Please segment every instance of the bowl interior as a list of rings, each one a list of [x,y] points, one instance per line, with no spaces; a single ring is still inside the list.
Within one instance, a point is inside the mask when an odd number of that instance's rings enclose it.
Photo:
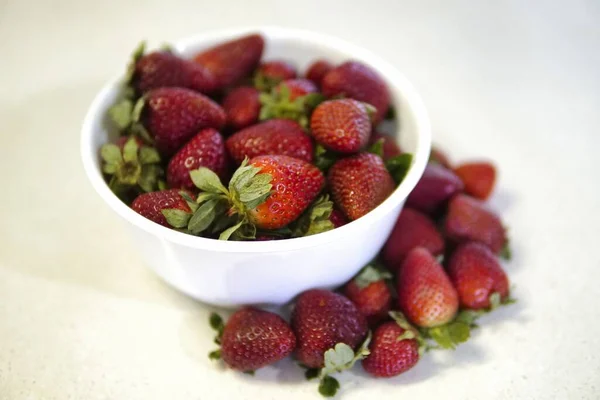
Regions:
[[[418,95],[406,78],[388,63],[366,50],[338,39],[310,32],[279,28],[268,28],[264,27],[215,32],[182,40],[174,44],[175,51],[185,57],[190,57],[204,49],[250,32],[259,32],[265,37],[265,50],[262,60],[282,59],[295,64],[302,75],[310,63],[316,59],[323,58],[335,64],[349,60],[362,61],[377,70],[386,81],[389,87],[398,122],[382,128],[393,135],[404,150],[414,154],[413,165],[404,181],[388,199],[374,210],[360,219],[335,230],[309,237],[271,242],[224,242],[191,236],[165,228],[146,219],[137,214],[110,192],[103,179],[100,167],[99,148],[105,143],[116,138],[118,132],[108,117],[107,110],[120,96],[122,92],[119,77],[108,83],[97,96],[87,114],[82,131],[82,155],[85,168],[94,187],[110,206],[124,218],[139,227],[170,240],[187,246],[215,250],[252,252],[270,251],[284,251],[291,248],[308,247],[340,238],[360,229],[360,224],[368,224],[379,218],[384,218],[391,209],[404,200],[416,184],[422,174],[428,158],[431,144],[429,123],[425,109]]]

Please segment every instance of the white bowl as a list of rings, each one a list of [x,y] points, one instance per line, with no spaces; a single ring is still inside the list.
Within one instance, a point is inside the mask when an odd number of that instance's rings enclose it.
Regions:
[[[387,200],[365,216],[340,228],[314,236],[278,241],[248,242],[221,241],[192,236],[163,227],[139,215],[118,199],[109,189],[101,174],[99,152],[101,145],[116,136],[106,116],[107,110],[121,94],[120,78],[113,79],[98,94],[88,111],[82,127],[81,151],[85,170],[96,191],[116,213],[124,219],[145,262],[168,283],[189,296],[210,304],[229,307],[247,304],[284,304],[306,289],[336,287],[347,281],[377,254],[385,242],[408,195],[421,176],[427,162],[431,145],[430,124],[421,99],[409,81],[391,65],[368,51],[335,38],[307,31],[269,27],[256,27],[207,33],[176,42],[174,48],[176,52],[189,57],[202,49],[251,32],[259,32],[264,36],[266,43],[263,59],[281,58],[295,63],[302,72],[313,59],[322,58],[338,63],[351,59],[362,61],[377,70],[388,83],[399,120],[398,140],[402,148],[414,154],[413,164],[405,179]]]

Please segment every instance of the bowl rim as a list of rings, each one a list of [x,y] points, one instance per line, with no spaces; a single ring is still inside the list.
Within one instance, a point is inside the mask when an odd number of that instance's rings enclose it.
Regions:
[[[189,47],[199,45],[204,41],[226,40],[249,33],[260,33],[267,39],[271,37],[296,39],[338,49],[358,59],[369,60],[369,65],[376,69],[384,78],[388,84],[403,95],[406,106],[412,112],[417,135],[416,150],[413,154],[413,163],[403,181],[385,201],[364,216],[341,227],[315,235],[291,239],[268,241],[223,241],[186,234],[163,226],[143,217],[120,200],[109,188],[103,178],[100,168],[98,150],[93,146],[94,128],[98,118],[103,118],[101,111],[106,98],[119,89],[122,74],[108,81],[96,96],[88,109],[82,125],[80,149],[83,165],[89,180],[96,191],[117,214],[137,227],[151,234],[173,243],[187,247],[218,252],[265,253],[283,252],[306,249],[340,240],[356,231],[360,231],[387,215],[392,209],[405,200],[417,183],[425,169],[431,147],[431,129],[427,111],[421,98],[413,86],[406,77],[388,62],[366,49],[330,35],[298,29],[273,26],[250,26],[236,28],[210,31],[174,41],[173,46],[178,53]]]

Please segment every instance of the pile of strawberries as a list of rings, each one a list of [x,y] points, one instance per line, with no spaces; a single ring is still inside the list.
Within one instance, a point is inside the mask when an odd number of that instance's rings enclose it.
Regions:
[[[202,237],[238,240],[267,240],[293,238],[325,232],[361,217],[383,202],[403,179],[412,161],[412,156],[401,151],[393,138],[377,131],[377,125],[387,117],[391,119],[389,90],[381,77],[367,65],[352,61],[335,66],[324,60],[313,62],[302,79],[292,64],[282,60],[260,62],[265,40],[259,35],[250,35],[215,46],[198,54],[190,60],[179,57],[167,48],[145,54],[143,44],[136,50],[126,76],[124,97],[110,109],[110,116],[123,135],[116,142],[102,146],[103,171],[111,189],[138,213],[161,225]]]
[[[186,61],[166,49],[146,54],[139,48],[128,71],[124,98],[110,110],[111,118],[124,134],[116,143],[102,146],[103,169],[111,189],[137,212],[156,223],[194,235],[211,238],[245,240],[277,240],[321,233],[362,217],[386,199],[405,176],[413,158],[399,149],[394,140],[375,129],[382,120],[390,117],[390,97],[384,81],[369,66],[353,61],[334,66],[324,60],[314,61],[302,79],[287,61],[260,62],[264,41],[259,35],[250,35],[207,50]],[[247,306],[233,313],[226,323],[214,313],[209,323],[218,331],[215,340],[221,347],[209,355],[233,369],[249,373],[293,354],[309,379],[318,378],[320,394],[333,397],[340,385],[333,375],[361,363],[365,371],[375,377],[393,377],[410,369],[430,349],[453,349],[468,339],[478,317],[510,301],[508,279],[498,259],[510,257],[505,229],[498,217],[483,204],[495,186],[496,170],[489,162],[471,162],[452,167],[444,153],[434,148],[424,174],[409,197],[381,253],[354,278],[338,291],[311,289],[295,298],[289,323],[277,314]]]

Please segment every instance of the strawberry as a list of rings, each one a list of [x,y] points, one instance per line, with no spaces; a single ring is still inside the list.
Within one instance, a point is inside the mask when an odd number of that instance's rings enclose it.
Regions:
[[[375,377],[389,377],[396,376],[410,369],[416,365],[420,359],[421,347],[418,338],[418,332],[404,321],[400,322],[394,321],[389,321],[379,326],[375,331],[371,342],[369,346],[370,353],[366,358],[362,360],[362,365],[366,372]]]
[[[333,68],[332,64],[325,60],[317,60],[311,64],[307,70],[305,77],[313,82],[318,86],[321,86],[321,82],[324,76]]]
[[[321,85],[322,92],[325,96],[330,97],[341,95],[372,105],[377,110],[373,120],[375,124],[382,120],[388,110],[390,103],[390,95],[386,84],[379,74],[370,67],[359,62],[353,61],[348,61],[332,69],[322,78]]]
[[[390,159],[398,156],[403,153],[400,147],[397,143],[395,139],[389,135],[380,133],[375,131],[371,136],[369,144],[373,145],[377,143],[378,141],[382,140],[382,153],[384,161],[386,161]]]
[[[426,213],[433,213],[439,209],[443,204],[455,194],[463,190],[463,184],[459,177],[455,175],[452,171],[436,163],[429,163],[425,169],[423,175],[412,192],[408,196],[406,204],[411,207],[415,208]]]
[[[467,308],[476,310],[488,308],[494,305],[494,293],[500,301],[507,299],[509,294],[509,283],[506,275],[496,257],[485,245],[477,242],[468,242],[458,247],[452,255],[448,264],[448,274],[459,295],[461,306]]]
[[[280,60],[273,60],[271,61],[265,62],[260,65],[255,73],[254,82],[256,88],[262,91],[269,91],[283,80],[294,79],[298,76],[295,67],[286,61]]]
[[[434,146],[433,146],[430,152],[429,162],[432,163],[436,163],[448,169],[452,169],[451,164],[447,155],[440,149]]]
[[[313,152],[313,145],[311,139],[304,131],[300,125],[294,121],[282,119],[273,119],[244,129],[229,137],[226,141],[226,146],[229,153],[235,162],[239,164],[243,161],[245,157],[252,158],[261,155],[285,155],[303,160],[308,162],[312,162]]]
[[[175,189],[171,189],[160,191],[141,194],[135,199],[131,205],[132,209],[146,218],[166,227],[173,227],[167,220],[163,212],[165,210],[177,210],[183,214],[191,215],[192,211],[190,207],[191,193]]]
[[[296,337],[288,324],[279,315],[252,307],[245,307],[232,314],[222,329],[222,334],[219,339],[221,347],[220,352],[211,352],[211,359],[220,356],[227,366],[235,370],[250,372],[276,362],[286,357],[293,352],[296,345]]]
[[[222,108],[207,97],[188,89],[180,88],[161,88],[148,91],[135,107],[132,117],[134,128],[140,131],[146,136],[152,136],[157,149],[162,155],[169,156],[173,154],[202,129],[207,128],[221,129],[225,123],[226,116]],[[141,110],[141,120],[143,127],[138,123],[140,108]]]
[[[342,226],[348,223],[347,219],[341,211],[336,209],[333,209],[330,215],[329,219],[332,224],[333,224],[334,228],[337,228]]]
[[[380,157],[369,153],[362,153],[357,155],[339,160],[330,168],[328,176],[334,201],[349,220],[355,220],[361,217],[382,203],[395,189],[395,184]]]
[[[241,129],[254,124],[258,121],[261,105],[259,99],[259,91],[253,87],[243,86],[234,89],[226,96],[222,104],[227,117],[227,124],[235,129]]]
[[[476,198],[483,200],[487,199],[493,190],[496,178],[496,170],[493,164],[486,162],[472,162],[461,164],[453,170],[457,174],[464,184],[465,192]]]
[[[406,255],[413,249],[417,247],[422,247],[426,249],[435,256],[443,254],[444,250],[444,239],[434,223],[427,215],[423,214],[416,210],[405,207],[400,214],[396,223],[382,250],[383,259],[389,270],[397,271],[401,265]]]
[[[135,52],[127,73],[126,81],[130,83],[137,93],[142,94],[152,89],[163,87],[180,87],[187,88],[204,93],[212,93],[217,87],[217,81],[209,70],[200,65],[189,60],[184,59],[168,51],[155,51],[148,54],[144,55],[144,49],[145,45],[143,42]]]
[[[259,62],[264,48],[264,40],[260,34],[252,34],[223,43],[210,48],[198,54],[194,57],[194,61],[207,69],[213,74],[217,81],[219,88],[227,87],[250,75]]]
[[[355,304],[357,308],[367,319],[369,326],[374,326],[379,322],[386,317],[391,306],[392,299],[390,290],[385,280],[392,277],[389,273],[381,272],[369,265],[362,270],[358,275],[345,285],[343,290],[345,295]]]
[[[202,166],[210,169],[216,173],[221,179],[225,179],[228,171],[227,160],[224,141],[220,133],[216,130],[212,128],[206,128],[202,130],[181,148],[171,159],[168,165],[167,172],[167,183],[172,188],[196,189],[191,179],[189,172]]]
[[[435,259],[430,252],[423,248],[415,248],[409,252],[398,272],[397,279],[398,306],[411,322],[420,327],[428,328],[443,325],[451,321],[457,313],[458,307],[458,295],[441,265]]]
[[[324,353],[333,347],[342,342],[354,350],[366,335],[368,329],[366,320],[353,303],[342,295],[326,290],[313,289],[302,293],[297,299],[292,315],[292,328],[296,334],[297,339],[296,358],[304,365],[311,368],[319,368],[324,366]]]
[[[506,233],[499,218],[485,207],[483,203],[469,196],[462,194],[458,194],[450,201],[447,214],[445,218],[444,229],[447,236],[455,242],[474,241],[478,241],[488,246],[494,253],[499,254],[506,242]]]
[[[358,101],[351,99],[334,100],[326,101],[317,106],[312,115],[310,121],[310,127],[315,140],[327,148],[334,151],[344,153],[356,153],[368,143],[371,131],[371,124],[369,114],[365,105]]]
[[[279,93],[281,92],[281,88],[285,85],[289,91],[289,100],[293,101],[300,97],[304,96],[308,94],[318,92],[318,89],[312,81],[305,79],[287,79],[278,84],[274,89]]]
[[[261,93],[259,97],[261,108],[259,116],[259,120],[276,119],[288,119],[296,121],[304,128],[307,128],[310,114],[325,99],[323,95],[317,92],[317,89],[312,82],[304,79],[290,79],[277,84],[270,93]]]

